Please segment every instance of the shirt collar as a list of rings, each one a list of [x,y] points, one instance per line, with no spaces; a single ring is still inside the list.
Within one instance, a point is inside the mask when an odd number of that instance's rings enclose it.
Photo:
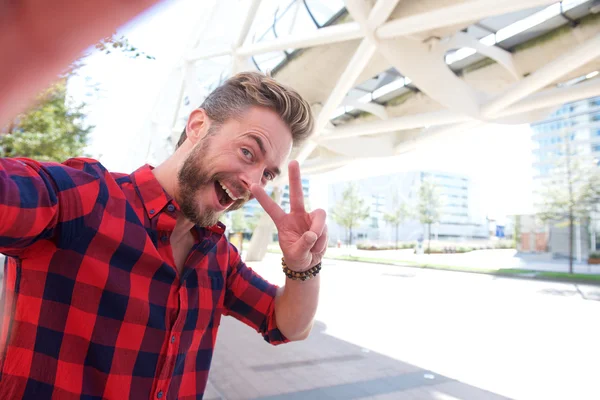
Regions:
[[[172,197],[167,193],[165,191],[151,171],[155,168],[147,164],[134,171],[131,175],[132,181],[135,188],[142,201],[147,214],[150,219],[159,214],[159,213],[168,203],[172,202],[178,210],[179,209]]]
[[[132,181],[141,199],[147,214],[150,219],[159,214],[162,209],[170,203],[174,205],[176,210],[179,210],[179,206],[176,202],[162,187],[152,172],[152,170],[155,168],[147,164],[134,171],[131,175]],[[217,224],[206,228],[206,229],[222,236],[226,228],[224,224],[219,221]]]

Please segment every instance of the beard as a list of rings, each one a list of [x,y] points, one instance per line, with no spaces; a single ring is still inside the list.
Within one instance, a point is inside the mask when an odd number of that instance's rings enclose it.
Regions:
[[[203,227],[208,227],[216,224],[224,211],[217,211],[207,207],[202,208],[198,201],[198,193],[205,187],[209,193],[212,189],[216,181],[226,182],[229,187],[244,195],[242,198],[237,200],[227,208],[227,212],[239,209],[248,201],[249,195],[248,190],[242,187],[233,174],[221,172],[222,173],[209,173],[207,166],[211,164],[210,150],[211,137],[214,133],[211,128],[207,134],[192,150],[185,160],[178,174],[178,194],[175,199],[179,205],[184,216],[196,225]]]

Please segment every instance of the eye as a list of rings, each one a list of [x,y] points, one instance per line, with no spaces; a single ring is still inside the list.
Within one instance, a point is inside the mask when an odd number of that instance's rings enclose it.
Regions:
[[[248,159],[248,160],[252,160],[253,159],[253,155],[252,152],[245,148],[242,148],[241,151],[244,157]]]
[[[269,171],[265,171],[263,174],[263,175],[267,181],[270,181],[274,179],[274,174]]]

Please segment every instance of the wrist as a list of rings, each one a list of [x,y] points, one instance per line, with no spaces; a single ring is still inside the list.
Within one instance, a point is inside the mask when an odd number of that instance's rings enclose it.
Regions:
[[[321,262],[320,262],[313,266],[307,269],[303,270],[294,270],[289,268],[286,263],[284,258],[282,258],[282,268],[284,273],[289,279],[296,280],[306,281],[307,280],[312,279],[318,275],[321,269]]]

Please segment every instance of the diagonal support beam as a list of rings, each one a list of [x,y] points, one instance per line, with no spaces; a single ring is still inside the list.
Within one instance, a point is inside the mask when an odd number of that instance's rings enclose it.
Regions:
[[[304,162],[316,147],[318,143],[315,141],[329,122],[332,115],[336,108],[343,100],[347,93],[354,85],[356,80],[371,59],[376,50],[375,46],[364,38],[361,43],[350,60],[346,68],[338,80],[333,90],[326,101],[317,118],[313,135],[307,143],[302,148],[295,159],[300,163]]]
[[[302,148],[295,159],[301,164],[307,159],[317,146],[316,140],[323,130],[329,123],[334,111],[343,100],[347,93],[354,85],[360,74],[371,60],[377,49],[377,43],[371,38],[364,38],[353,55],[329,96],[319,114],[316,121],[314,133],[311,138]],[[361,29],[367,36],[369,29],[367,26],[370,11],[365,5],[365,3],[357,0],[346,0],[347,7],[351,11],[353,16],[361,25]],[[393,10],[389,5],[381,8],[389,14],[384,14],[381,9],[377,9],[375,18],[384,22]],[[391,0],[378,0],[378,2],[389,3]]]
[[[481,112],[482,117],[487,118],[492,118],[507,107],[546,86],[563,76],[600,56],[600,33],[577,47],[568,53],[558,57],[553,61],[547,64],[519,82],[513,85],[502,94],[482,107]]]
[[[238,54],[239,48],[243,45],[248,35],[250,29],[260,6],[261,0],[252,0],[251,4],[242,26],[235,41],[232,44],[233,63],[232,67],[232,71],[234,74],[246,69],[250,64],[247,56]]]
[[[251,4],[246,15],[244,22],[240,30],[236,39],[233,44],[233,48],[236,49],[242,46],[247,38],[248,34],[259,8],[260,4],[261,4],[261,0],[252,0]]]
[[[374,5],[369,14],[367,22],[369,28],[373,30],[385,23],[396,7],[400,0],[385,0],[387,1],[380,0]]]

